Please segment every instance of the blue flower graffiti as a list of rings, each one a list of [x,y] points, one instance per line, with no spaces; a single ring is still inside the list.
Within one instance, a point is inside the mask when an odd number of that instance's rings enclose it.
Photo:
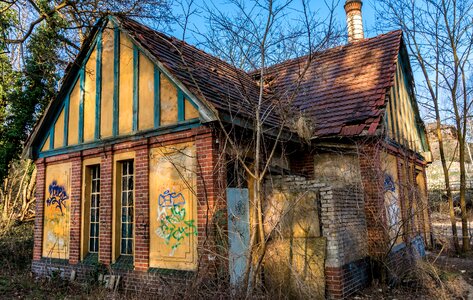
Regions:
[[[55,180],[49,185],[49,197],[46,201],[47,206],[55,205],[60,211],[62,215],[64,215],[64,211],[62,211],[66,208],[65,203],[65,201],[70,198],[69,197],[66,191],[64,186],[59,186]]]

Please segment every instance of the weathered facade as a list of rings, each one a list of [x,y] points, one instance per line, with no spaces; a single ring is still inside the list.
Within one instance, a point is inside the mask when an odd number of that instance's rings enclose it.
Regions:
[[[221,122],[249,131],[248,127],[251,111],[242,105],[238,85],[244,84],[248,95],[259,92],[254,75],[237,69],[183,42],[166,36],[127,18],[110,17],[97,24],[73,65],[68,69],[58,96],[50,105],[27,143],[38,170],[33,273],[43,276],[57,270],[67,277],[73,274],[84,279],[99,264],[105,265],[112,274],[120,276],[124,288],[160,292],[170,288],[182,291],[193,287],[198,280],[236,282],[243,263],[236,253],[245,251],[248,236],[251,183],[236,185],[231,183],[226,151],[223,147]],[[430,220],[426,202],[425,157],[429,150],[413,93],[413,83],[407,54],[399,31],[363,40],[317,54],[293,107],[313,121],[314,133],[310,143],[302,145],[299,139],[289,139],[282,147],[286,150],[273,165],[282,175],[270,174],[265,195],[268,204],[264,209],[268,224],[281,226],[278,237],[269,242],[265,273],[266,283],[297,290],[300,283],[291,276],[301,276],[308,285],[308,292],[294,296],[344,298],[369,283],[371,276],[370,265],[383,259],[396,262],[414,243],[420,250],[430,243]],[[277,96],[293,88],[293,79],[304,57],[268,68],[269,86]],[[268,126],[277,127],[278,117],[267,118]],[[399,220],[412,220],[407,227],[399,228]],[[299,205],[289,214],[291,202]],[[239,232],[238,244],[234,233]]]

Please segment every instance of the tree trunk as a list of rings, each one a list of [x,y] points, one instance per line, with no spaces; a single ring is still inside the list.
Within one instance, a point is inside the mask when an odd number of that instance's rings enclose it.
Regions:
[[[449,171],[448,168],[445,155],[444,148],[441,126],[440,116],[438,114],[436,123],[437,127],[437,136],[439,145],[439,149],[445,183],[445,188],[449,205],[449,213],[451,224],[454,245],[456,252],[460,252],[460,249],[457,229],[456,224],[456,219],[454,210],[454,206],[452,193],[450,185]]]

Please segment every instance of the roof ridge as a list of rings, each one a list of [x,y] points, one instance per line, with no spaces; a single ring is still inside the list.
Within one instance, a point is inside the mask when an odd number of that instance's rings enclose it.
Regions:
[[[325,50],[315,51],[310,54],[308,54],[283,61],[267,67],[267,70],[275,69],[282,66],[291,64],[304,59],[311,55],[317,58],[317,56],[326,56],[332,54],[332,52],[341,51],[341,50],[351,48],[351,47],[369,43],[374,41],[381,40],[386,37],[391,36],[396,37],[396,34],[399,35],[397,38],[401,38],[402,34],[402,29],[396,29],[398,30],[393,30],[386,33],[380,34],[376,36],[355,41],[348,44],[341,45],[326,49]],[[257,69],[248,73],[251,75],[254,76],[261,69]]]

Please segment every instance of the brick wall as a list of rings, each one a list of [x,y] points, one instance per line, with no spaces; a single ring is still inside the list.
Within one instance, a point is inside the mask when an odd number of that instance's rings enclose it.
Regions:
[[[40,159],[36,161],[38,173],[36,195],[37,200],[35,226],[34,251],[32,270],[37,275],[48,275],[51,270],[58,270],[68,277],[73,269],[82,279],[94,269],[80,261],[82,173],[82,163],[85,158],[101,157],[100,171],[101,185],[99,247],[99,262],[107,266],[111,264],[112,241],[113,183],[113,155],[122,152],[135,152],[135,239],[134,270],[113,270],[114,273],[123,275],[122,282],[124,288],[140,290],[146,289],[159,290],[163,286],[153,286],[161,281],[168,282],[171,277],[173,283],[191,283],[195,286],[199,280],[205,280],[214,276],[220,268],[227,268],[217,256],[218,252],[216,248],[214,217],[217,211],[224,211],[226,221],[226,209],[224,187],[225,164],[214,130],[204,126],[184,131],[155,137],[126,141],[113,145]],[[190,141],[194,141],[196,146],[198,171],[197,177],[198,253],[198,272],[189,272],[177,271],[169,275],[150,272],[149,265],[149,148],[171,145]],[[45,169],[48,164],[72,162],[71,192],[70,259],[59,263],[42,257],[43,214],[45,197]],[[193,278],[197,280],[181,279],[184,273],[189,278]]]
[[[113,197],[112,184],[113,156],[111,149],[107,149],[100,154],[101,159],[100,172],[100,201],[99,216],[100,220],[99,241],[99,262],[108,265],[111,263],[112,241],[112,223],[113,203],[112,205]]]
[[[81,230],[81,208],[82,186],[82,160],[80,156],[71,159],[70,162],[72,163],[71,184],[71,199],[70,203],[71,207],[70,224],[69,259],[69,263],[73,264],[77,264],[80,260],[80,252]]]
[[[37,260],[41,259],[42,255],[42,249],[43,227],[44,210],[45,188],[45,163],[44,159],[39,159],[35,162],[37,171],[35,196],[37,200],[36,203],[35,216],[34,235],[34,239],[33,260]],[[43,201],[40,200],[43,199]]]
[[[364,195],[365,209],[368,237],[368,251],[371,257],[382,257],[385,253],[388,239],[387,232],[387,223],[384,202],[384,173],[381,167],[381,155],[383,148],[376,144],[367,143],[359,146],[360,150],[359,162]]]
[[[134,262],[135,270],[146,271],[149,266],[149,152],[148,145],[135,147],[135,218],[135,245]]]

